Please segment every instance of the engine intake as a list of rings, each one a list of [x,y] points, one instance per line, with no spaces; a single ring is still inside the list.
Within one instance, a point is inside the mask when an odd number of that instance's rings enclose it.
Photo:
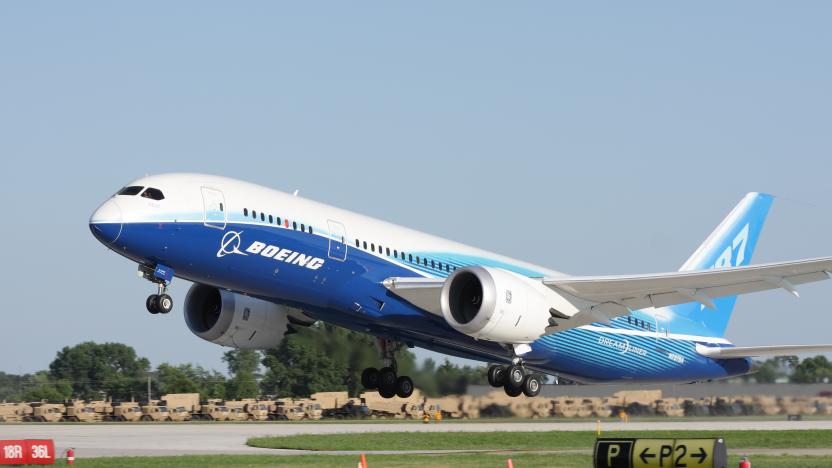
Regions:
[[[184,312],[186,324],[193,333],[204,340],[224,346],[247,349],[267,349],[277,346],[291,329],[289,324],[309,325],[315,321],[305,315],[299,310],[238,294],[201,284],[194,284],[190,289],[185,299]]]
[[[497,268],[477,266],[459,269],[446,280],[441,293],[441,310],[445,319],[454,329],[475,338],[509,344],[530,343],[543,335],[552,315],[550,310],[553,306],[570,315],[578,311],[569,302],[537,280]]]

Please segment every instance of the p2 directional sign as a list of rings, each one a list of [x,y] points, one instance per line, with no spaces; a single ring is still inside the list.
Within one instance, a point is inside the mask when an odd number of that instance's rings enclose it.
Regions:
[[[715,439],[597,439],[594,452],[594,468],[727,468],[727,451],[722,437]]]

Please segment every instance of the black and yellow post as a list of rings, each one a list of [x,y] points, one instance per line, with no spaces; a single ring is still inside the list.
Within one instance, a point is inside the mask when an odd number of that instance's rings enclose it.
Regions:
[[[723,438],[709,439],[637,439],[633,438],[603,439],[598,438],[596,442],[593,458],[595,468],[727,468],[727,452]]]

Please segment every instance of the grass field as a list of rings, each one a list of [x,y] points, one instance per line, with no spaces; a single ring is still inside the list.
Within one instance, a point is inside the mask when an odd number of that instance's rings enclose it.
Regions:
[[[328,456],[322,455],[300,456],[271,456],[253,455],[233,456],[218,455],[212,456],[142,457],[119,457],[76,460],[76,466],[85,467],[124,467],[128,468],[157,467],[187,467],[228,466],[241,467],[296,466],[316,468],[321,467],[355,467],[358,460],[357,456]],[[509,456],[486,454],[461,454],[457,455],[429,456],[397,455],[371,456],[367,458],[369,468],[383,467],[402,468],[409,467],[472,468],[505,467]],[[591,455],[553,455],[519,454],[510,456],[516,468],[548,467],[571,468],[586,468],[592,465]],[[754,466],[769,468],[819,468],[832,466],[832,457],[751,456]],[[739,456],[731,456],[729,460],[729,466],[738,466]]]
[[[396,432],[309,435],[256,438],[249,439],[248,445],[267,448],[318,450],[356,450],[360,451],[381,450],[489,450],[498,449],[527,450],[589,449],[593,447],[596,437],[594,432],[553,431],[553,432]],[[832,431],[816,430],[796,430],[792,431],[660,431],[608,432],[602,433],[602,437],[652,438],[725,437],[727,448],[832,448]]]

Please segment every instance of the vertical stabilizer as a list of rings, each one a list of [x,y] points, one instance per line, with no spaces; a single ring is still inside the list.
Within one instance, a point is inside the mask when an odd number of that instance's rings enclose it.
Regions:
[[[747,194],[696,250],[679,270],[684,271],[741,266],[749,264],[773,200],[771,195],[754,192]],[[690,303],[671,307],[676,315],[685,317],[695,323],[701,323],[711,336],[723,337],[736,301],[736,295],[713,300],[715,310],[697,303]]]

